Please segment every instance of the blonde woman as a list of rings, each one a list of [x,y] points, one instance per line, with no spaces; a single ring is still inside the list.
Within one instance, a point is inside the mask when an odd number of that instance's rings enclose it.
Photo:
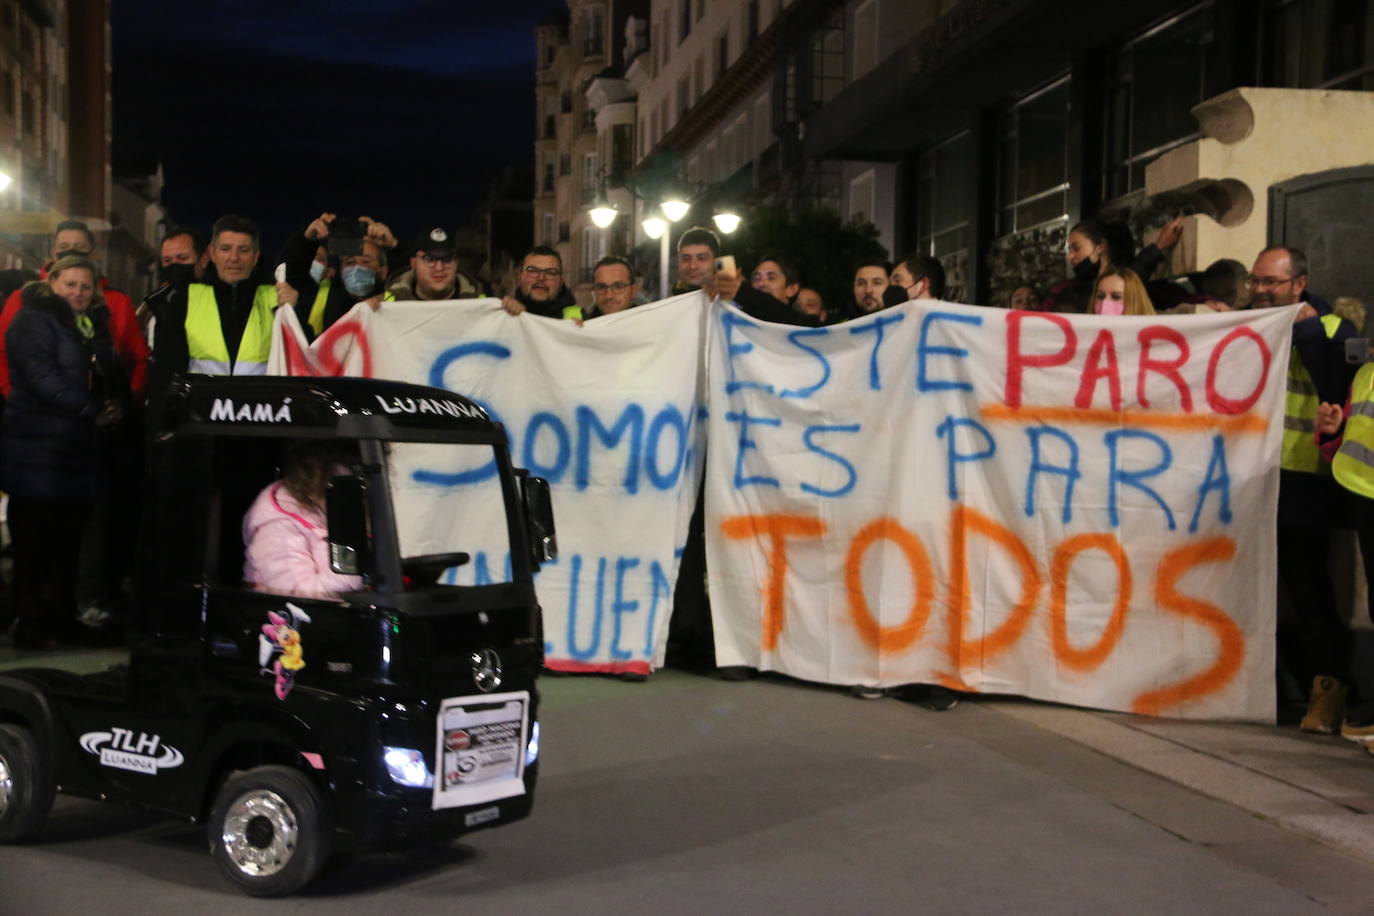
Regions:
[[[1156,312],[1139,276],[1129,268],[1113,266],[1108,266],[1101,272],[1094,286],[1092,297],[1093,313],[1100,315],[1155,315]]]

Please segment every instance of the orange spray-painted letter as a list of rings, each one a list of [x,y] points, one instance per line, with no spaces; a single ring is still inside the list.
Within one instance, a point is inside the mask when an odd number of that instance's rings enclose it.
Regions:
[[[1012,531],[994,520],[966,506],[958,505],[951,514],[951,547],[949,633],[948,653],[954,669],[953,680],[946,679],[949,686],[962,690],[962,669],[965,658],[976,658],[980,665],[1014,646],[1028,623],[1042,584],[1042,578],[1027,547]],[[1001,546],[1020,568],[1022,587],[1019,599],[999,626],[976,641],[965,642],[963,636],[972,599],[968,573],[968,534],[970,530]]]
[[[767,652],[775,648],[784,623],[784,588],[787,566],[786,539],[790,537],[819,537],[825,530],[824,523],[818,518],[810,516],[779,514],[739,516],[724,519],[721,524],[722,533],[730,539],[769,539],[769,574],[764,593],[765,597],[761,648]]]
[[[928,553],[918,537],[892,518],[884,517],[871,522],[858,532],[852,541],[846,562],[845,578],[850,614],[860,635],[867,644],[876,648],[880,654],[897,652],[909,647],[918,640],[928,619],[934,596],[934,576]],[[901,549],[909,566],[915,590],[912,608],[906,620],[899,625],[884,627],[873,617],[863,591],[862,562],[868,548],[881,539],[889,540]]]
[[[1073,671],[1084,672],[1097,669],[1111,653],[1121,636],[1130,604],[1132,589],[1132,577],[1129,562],[1118,540],[1109,533],[1086,533],[1069,538],[1056,548],[1051,565],[1051,585],[1050,618],[1053,651],[1059,662]],[[1118,587],[1113,613],[1097,642],[1089,648],[1081,649],[1071,644],[1067,631],[1067,601],[1068,579],[1073,562],[1078,554],[1089,549],[1099,549],[1109,555],[1117,567]]]
[[[1144,692],[1133,703],[1132,710],[1139,714],[1160,715],[1164,710],[1221,690],[1233,680],[1241,667],[1245,651],[1244,634],[1233,620],[1215,605],[1178,593],[1177,581],[1196,566],[1231,560],[1235,554],[1235,542],[1229,538],[1215,538],[1184,546],[1165,555],[1158,568],[1155,585],[1155,600],[1162,607],[1184,617],[1194,618],[1212,631],[1218,642],[1216,661],[1204,671],[1175,684]]]

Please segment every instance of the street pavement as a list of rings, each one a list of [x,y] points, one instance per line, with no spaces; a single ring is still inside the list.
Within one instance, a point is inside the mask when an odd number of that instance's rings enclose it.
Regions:
[[[459,907],[486,914],[643,912],[652,913],[1281,913],[1374,912],[1374,758],[1346,741],[1302,735],[1292,728],[1152,720],[1009,699],[968,700],[943,713],[890,698],[865,702],[837,690],[770,676],[737,684],[669,669],[640,684],[599,677],[545,677],[541,782],[530,819],[437,848],[338,859],[306,892],[286,900],[249,902],[223,881],[206,852],[204,830],[96,803],[60,798],[41,835],[28,845],[0,848],[0,914],[99,913],[367,913]],[[0,648],[0,669],[18,662],[12,651]],[[100,665],[100,652],[69,660]]]

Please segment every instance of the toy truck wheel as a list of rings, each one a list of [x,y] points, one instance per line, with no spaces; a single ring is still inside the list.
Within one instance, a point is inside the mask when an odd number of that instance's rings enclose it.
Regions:
[[[211,852],[228,879],[249,895],[264,897],[288,895],[310,883],[324,865],[332,851],[333,829],[326,802],[310,779],[289,767],[273,765],[255,768],[227,781],[216,798],[209,826]]]
[[[50,773],[45,772],[40,763],[37,745],[31,730],[17,725],[0,724],[0,843],[14,843],[23,839],[39,826],[51,807],[55,789]]]

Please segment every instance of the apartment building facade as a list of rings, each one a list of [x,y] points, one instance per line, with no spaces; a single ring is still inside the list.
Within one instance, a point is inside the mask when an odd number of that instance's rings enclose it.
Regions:
[[[1314,174],[1374,165],[1364,108],[1374,87],[1374,3],[1369,0],[1137,0],[1129,4],[1098,4],[1089,14],[1068,16],[1051,0],[651,0],[639,52],[590,92],[593,112],[616,110],[616,126],[633,105],[633,165],[612,195],[634,244],[644,242],[638,221],[657,205],[655,185],[675,178],[693,194],[694,212],[673,229],[707,222],[716,204],[821,203],[876,226],[893,254],[920,251],[944,261],[954,298],[1000,304],[1013,282],[1051,283],[1064,275],[1063,246],[1068,227],[1084,216],[1106,215],[1129,220],[1142,241],[1172,215],[1192,215],[1172,271],[1199,270],[1231,244],[1230,256],[1245,261],[1257,239],[1282,236],[1282,225],[1313,225],[1313,215],[1276,221],[1274,197],[1366,212],[1374,197],[1367,175],[1343,172],[1324,185]],[[1218,153],[1212,127],[1222,113],[1240,110],[1252,125],[1248,160],[1293,163],[1242,178],[1188,173],[1207,161],[1237,162],[1239,138]],[[1359,267],[1328,245],[1317,253],[1352,286],[1365,281]],[[1294,125],[1286,134],[1266,129],[1265,118]],[[1343,237],[1365,232],[1343,220]],[[1260,98],[1243,86],[1279,91]]]

